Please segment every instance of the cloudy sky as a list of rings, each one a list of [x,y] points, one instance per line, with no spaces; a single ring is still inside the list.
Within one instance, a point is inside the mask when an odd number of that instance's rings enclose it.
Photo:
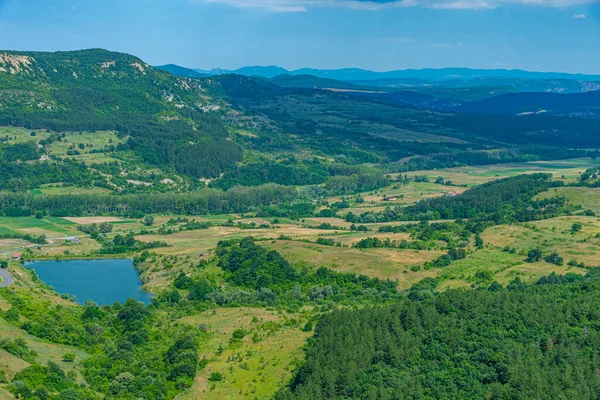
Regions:
[[[532,70],[600,73],[600,0],[320,0],[0,0],[0,48],[24,50],[62,50],[98,47],[135,54],[153,65],[171,63],[196,68],[236,68],[248,65],[278,65],[291,69],[304,67],[323,68],[359,67],[375,70],[460,66],[479,68],[518,68]]]

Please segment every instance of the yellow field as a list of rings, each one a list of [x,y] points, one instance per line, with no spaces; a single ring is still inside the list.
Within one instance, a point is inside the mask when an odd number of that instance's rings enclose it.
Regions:
[[[98,223],[113,222],[117,222],[122,220],[121,218],[115,217],[64,217],[64,219],[80,225],[87,224]]]
[[[426,277],[435,276],[435,271],[420,271],[414,272],[410,270],[411,266],[423,265],[426,261],[430,261],[442,255],[444,251],[425,251],[390,249],[364,249],[344,248],[329,246],[324,246],[308,243],[293,241],[276,241],[272,242],[262,242],[261,245],[277,251],[287,258],[291,263],[316,267],[326,267],[341,272],[361,274],[372,277],[386,278],[398,281],[400,287],[406,289],[416,282]]]

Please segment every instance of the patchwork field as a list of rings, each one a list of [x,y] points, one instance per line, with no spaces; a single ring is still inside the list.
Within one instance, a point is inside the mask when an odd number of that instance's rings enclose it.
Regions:
[[[388,239],[398,242],[415,240],[409,233],[379,233],[380,226],[407,224],[411,222],[365,223],[367,232],[350,231],[351,224],[344,219],[347,212],[381,211],[388,207],[402,207],[423,199],[446,195],[458,195],[472,186],[500,177],[517,175],[523,172],[544,171],[573,180],[590,164],[591,160],[571,160],[566,162],[517,164],[412,173],[408,175],[427,175],[433,181],[439,176],[463,186],[441,185],[430,182],[395,183],[384,189],[360,194],[364,202],[356,202],[357,196],[336,196],[328,199],[329,203],[346,200],[351,208],[339,210],[338,217],[292,219],[229,214],[197,217],[191,216],[155,215],[152,226],[145,226],[141,220],[107,216],[65,217],[0,217],[0,234],[48,236],[49,244],[31,250],[34,257],[47,258],[73,257],[82,258],[94,257],[103,246],[77,229],[80,224],[110,223],[114,231],[106,237],[133,232],[137,240],[144,242],[162,241],[169,246],[150,249],[151,261],[141,275],[145,288],[156,294],[171,287],[174,277],[181,272],[191,275],[199,271],[214,282],[225,282],[223,272],[215,263],[200,267],[202,260],[210,260],[219,241],[253,236],[260,246],[279,252],[296,267],[314,270],[322,266],[336,271],[394,280],[404,291],[425,278],[437,278],[439,289],[488,287],[494,280],[506,286],[517,277],[528,283],[554,272],[562,274],[569,272],[585,274],[588,269],[567,264],[572,259],[587,266],[600,265],[597,255],[600,251],[600,218],[580,215],[555,218],[524,224],[492,226],[481,233],[484,248],[476,249],[471,238],[465,248],[466,258],[453,261],[445,267],[425,269],[425,264],[447,254],[445,242],[432,242],[429,250],[386,248],[359,249],[351,247],[364,238]],[[232,307],[199,312],[191,311],[192,315],[172,320],[173,324],[191,325],[201,331],[200,356],[204,361],[192,387],[178,396],[178,400],[197,399],[270,398],[291,376],[303,355],[302,348],[312,333],[302,329],[307,321],[313,321],[318,311],[306,308],[294,314],[270,308]],[[29,347],[38,353],[38,362],[57,361],[66,371],[75,370],[80,380],[82,363],[87,353],[41,341],[0,319],[0,337],[23,338]],[[562,187],[540,194],[538,198],[565,196],[575,205],[600,212],[600,189]],[[12,262],[9,272],[15,279],[14,289],[28,291],[57,305],[69,302],[36,285],[27,271]],[[0,349],[0,366],[9,378],[30,364]],[[527,252],[538,247],[545,255],[555,251],[565,259],[562,266],[543,261],[526,262]],[[179,232],[178,223],[169,223],[174,217],[213,223],[210,228]],[[0,250],[6,260],[14,251],[32,245],[23,239],[1,239]],[[64,363],[62,357],[68,350],[77,354],[76,363]],[[335,246],[315,244],[319,238],[333,239]],[[11,307],[0,295],[0,311]],[[168,225],[174,230],[159,235],[158,229]],[[243,338],[233,338],[233,331],[243,329]],[[382,201],[386,196],[398,196],[397,201]],[[316,229],[323,224],[331,224],[335,229]],[[581,229],[574,233],[572,224],[580,224]],[[0,388],[0,399],[10,396]]]
[[[57,217],[45,217],[41,220],[34,217],[4,217],[0,216],[0,235],[5,234],[16,234],[45,235],[49,238],[73,235],[77,233],[76,224],[63,218]]]
[[[483,166],[473,166],[445,169],[437,171],[416,171],[407,173],[407,176],[424,175],[433,181],[440,176],[446,180],[450,180],[455,184],[471,186],[484,183],[492,180],[524,174],[531,173],[552,173],[555,177],[570,180],[576,180],[582,172],[589,168],[600,166],[600,160],[594,160],[587,158],[576,159],[553,161],[542,161],[523,163],[495,164]]]

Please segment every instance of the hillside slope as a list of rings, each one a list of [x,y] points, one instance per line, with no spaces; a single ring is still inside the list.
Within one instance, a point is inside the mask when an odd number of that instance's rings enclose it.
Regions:
[[[120,135],[129,137],[126,146],[147,163],[164,168],[172,168],[179,173],[197,177],[214,177],[241,158],[241,149],[229,140],[229,132],[219,117],[211,111],[220,108],[198,81],[177,77],[167,72],[153,68],[134,56],[94,49],[81,51],[48,53],[0,51],[0,125],[24,126],[30,129],[50,129],[56,131],[74,131],[117,130]]]

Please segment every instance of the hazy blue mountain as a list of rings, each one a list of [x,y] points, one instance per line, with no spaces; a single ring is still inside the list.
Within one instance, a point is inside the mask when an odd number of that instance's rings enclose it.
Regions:
[[[166,64],[168,65],[156,66],[155,68],[163,70],[169,72],[174,75],[182,77],[191,78],[201,78],[210,76],[210,74],[204,74],[192,69],[190,69],[173,64]]]
[[[231,73],[246,76],[259,76],[267,78],[272,78],[279,75],[289,73],[286,69],[276,66],[248,66],[236,70],[230,71]]]
[[[600,82],[588,80],[566,79],[539,79],[517,78],[493,77],[477,77],[479,78],[465,80],[461,79],[433,82],[420,79],[393,79],[359,80],[350,82],[360,85],[368,85],[372,87],[379,87],[389,89],[393,89],[426,87],[429,89],[443,89],[479,87],[502,88],[502,91],[506,91],[506,88],[513,88],[509,91],[526,92],[543,92],[566,93],[582,93],[596,90],[600,90]]]
[[[410,69],[379,72],[356,68],[334,69],[320,69],[304,68],[290,71],[278,66],[249,66],[234,70],[225,70],[217,69],[209,71],[197,70],[199,72],[213,75],[227,73],[234,73],[247,76],[255,75],[270,78],[283,74],[298,75],[312,75],[318,77],[346,81],[394,79],[422,80],[431,82],[450,81],[454,80],[461,81],[482,78],[535,79],[533,80],[564,79],[590,81],[600,80],[600,75],[573,74],[557,72],[540,72],[519,70],[493,69],[447,68],[435,69],[431,68],[425,69]]]
[[[231,73],[229,70],[216,68],[216,69],[207,70],[199,69],[192,69],[195,71],[204,75],[210,76],[221,75]]]

